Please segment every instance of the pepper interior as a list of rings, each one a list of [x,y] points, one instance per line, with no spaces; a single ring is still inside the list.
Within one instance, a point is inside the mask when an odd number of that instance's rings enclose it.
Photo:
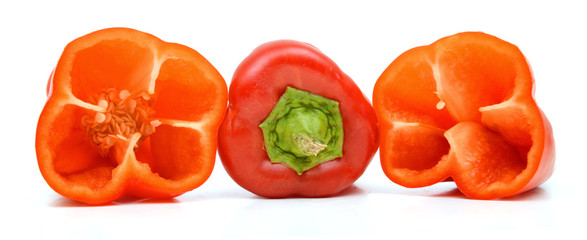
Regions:
[[[146,96],[143,109],[152,111],[145,121],[154,128],[150,136],[143,131],[137,131],[144,136],[137,145],[134,151],[139,162],[146,163],[154,174],[170,180],[179,180],[200,171],[202,155],[201,148],[203,137],[200,131],[205,115],[213,106],[215,90],[213,84],[208,81],[198,81],[197,77],[202,75],[201,70],[191,62],[180,58],[156,56],[151,49],[127,40],[104,40],[92,46],[76,52],[69,76],[71,80],[71,91],[75,97],[93,107],[81,106],[75,103],[66,103],[54,121],[50,146],[56,146],[52,149],[55,171],[74,184],[86,185],[92,189],[99,189],[110,181],[114,170],[124,161],[132,161],[132,158],[124,158],[124,143],[128,143],[128,134],[126,138],[116,137],[112,147],[123,151],[109,151],[103,152],[88,133],[85,121],[93,121],[102,119],[98,115],[108,113],[100,109],[100,104],[105,105],[95,99],[97,95],[109,89],[120,93],[126,90],[132,95]]]
[[[451,152],[457,155],[459,164],[466,168],[471,180],[478,186],[500,181],[507,182],[513,179],[526,168],[528,151],[532,145],[531,128],[522,105],[515,102],[514,91],[516,84],[516,65],[511,62],[510,57],[487,45],[471,43],[450,48],[438,54],[436,59],[431,59],[424,48],[415,48],[395,65],[396,70],[385,88],[385,105],[392,121],[383,123],[392,125],[393,131],[388,132],[382,147],[393,153],[391,163],[392,168],[420,171],[432,168],[442,160],[448,158]],[[456,127],[461,124],[467,127]]]

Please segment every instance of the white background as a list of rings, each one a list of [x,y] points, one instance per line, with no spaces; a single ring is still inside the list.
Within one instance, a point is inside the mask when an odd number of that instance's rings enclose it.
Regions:
[[[212,238],[354,238],[366,236],[391,239],[414,238],[424,236],[435,238],[503,238],[527,236],[556,237],[564,233],[576,232],[575,237],[585,239],[584,226],[586,212],[587,168],[586,111],[587,71],[587,7],[579,2],[561,1],[404,1],[398,3],[377,1],[209,1],[205,3],[164,1],[118,1],[81,2],[41,1],[3,1],[0,5],[0,107],[2,132],[0,139],[1,168],[0,173],[0,239],[8,236],[46,238],[173,238],[207,239]],[[244,190],[231,180],[218,160],[212,176],[204,185],[173,200],[161,201],[127,198],[110,205],[89,207],[61,197],[48,187],[38,171],[34,146],[36,123],[44,103],[46,82],[65,45],[79,36],[107,27],[129,27],[150,33],[166,41],[184,44],[200,52],[219,70],[229,84],[236,66],[259,44],[276,39],[293,39],[308,42],[319,48],[356,81],[366,96],[371,98],[373,85],[388,64],[404,51],[462,31],[482,31],[516,44],[530,61],[535,77],[535,98],[553,125],[557,150],[555,172],[551,179],[535,190],[505,200],[483,201],[465,199],[451,182],[420,189],[406,189],[391,182],[383,175],[377,154],[363,176],[345,193],[331,198],[265,200]]]

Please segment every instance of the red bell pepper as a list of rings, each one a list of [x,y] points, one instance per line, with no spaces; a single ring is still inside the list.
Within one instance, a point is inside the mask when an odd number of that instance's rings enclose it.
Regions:
[[[36,149],[39,168],[45,180],[57,193],[74,200],[94,204],[110,202],[126,195],[155,198],[171,198],[200,186],[210,175],[213,168],[217,141],[217,130],[225,113],[228,93],[225,81],[213,66],[197,52],[190,48],[177,44],[164,42],[154,36],[131,29],[115,28],[97,31],[77,39],[67,45],[49,81],[49,97],[39,119],[36,136]]]
[[[511,196],[532,189],[547,180],[552,175],[554,160],[554,142],[550,123],[535,102],[533,97],[534,81],[526,59],[517,47],[493,36],[477,32],[466,32],[443,38],[428,46],[417,47],[404,53],[394,60],[378,79],[373,92],[373,102],[381,127],[381,164],[386,175],[394,182],[407,187],[423,187],[451,178],[466,196],[477,199],[491,199]]]
[[[255,49],[237,68],[229,89],[229,105],[227,113],[219,131],[219,154],[225,168],[234,181],[244,188],[258,195],[266,197],[285,197],[290,196],[321,197],[335,194],[346,188],[362,175],[378,147],[379,141],[377,120],[373,109],[352,79],[342,72],[335,63],[314,47],[308,44],[289,40],[282,40],[264,44]]]

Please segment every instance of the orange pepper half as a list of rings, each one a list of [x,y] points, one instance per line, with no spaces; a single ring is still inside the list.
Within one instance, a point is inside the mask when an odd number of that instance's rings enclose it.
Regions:
[[[414,48],[404,53],[391,63],[378,80],[374,88],[373,104],[381,126],[381,142],[380,153],[383,170],[392,181],[406,187],[423,187],[452,178],[460,190],[468,197],[478,199],[491,199],[511,196],[538,186],[551,176],[554,163],[554,142],[550,123],[535,102],[533,97],[534,81],[526,59],[517,47],[493,36],[477,32],[466,32],[443,38],[430,45]]]
[[[128,195],[152,198],[171,198],[196,188],[207,180],[213,170],[217,143],[217,131],[226,111],[227,97],[227,87],[225,81],[215,68],[195,50],[179,44],[165,42],[149,34],[126,28],[114,28],[97,31],[76,39],[67,45],[50,79],[48,100],[39,118],[36,136],[36,149],[39,168],[46,182],[58,193],[68,198],[92,204],[107,203]]]

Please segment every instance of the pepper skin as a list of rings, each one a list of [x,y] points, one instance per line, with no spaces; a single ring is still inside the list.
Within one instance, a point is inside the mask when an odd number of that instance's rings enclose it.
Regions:
[[[229,108],[219,132],[219,155],[226,170],[233,180],[248,191],[264,197],[275,198],[294,196],[311,197],[324,197],[338,193],[349,186],[362,175],[378,147],[379,141],[377,120],[373,108],[354,82],[338,68],[336,64],[317,49],[309,44],[288,40],[281,40],[264,44],[255,49],[236,69],[229,90]],[[299,173],[284,164],[271,162],[267,152],[261,125],[268,116],[288,87],[303,91],[338,102],[342,122],[344,138],[342,146],[342,156],[319,164]]]
[[[70,199],[92,204],[108,203],[127,195],[150,198],[172,198],[198,187],[208,179],[213,169],[217,142],[217,131],[226,111],[227,87],[223,78],[209,62],[193,49],[178,44],[165,42],[151,35],[131,29],[113,28],[94,32],[76,39],[67,45],[51,77],[48,88],[49,96],[38,122],[36,137],[36,150],[40,171],[48,184],[58,193]]]
[[[373,102],[381,127],[381,143],[380,154],[383,171],[394,182],[406,187],[424,187],[452,178],[462,193],[473,199],[493,199],[511,196],[534,188],[548,179],[552,174],[554,162],[554,143],[551,125],[533,99],[534,80],[524,56],[516,46],[490,35],[478,32],[465,32],[441,39],[431,45],[419,47],[406,51],[390,64],[374,85]]]

